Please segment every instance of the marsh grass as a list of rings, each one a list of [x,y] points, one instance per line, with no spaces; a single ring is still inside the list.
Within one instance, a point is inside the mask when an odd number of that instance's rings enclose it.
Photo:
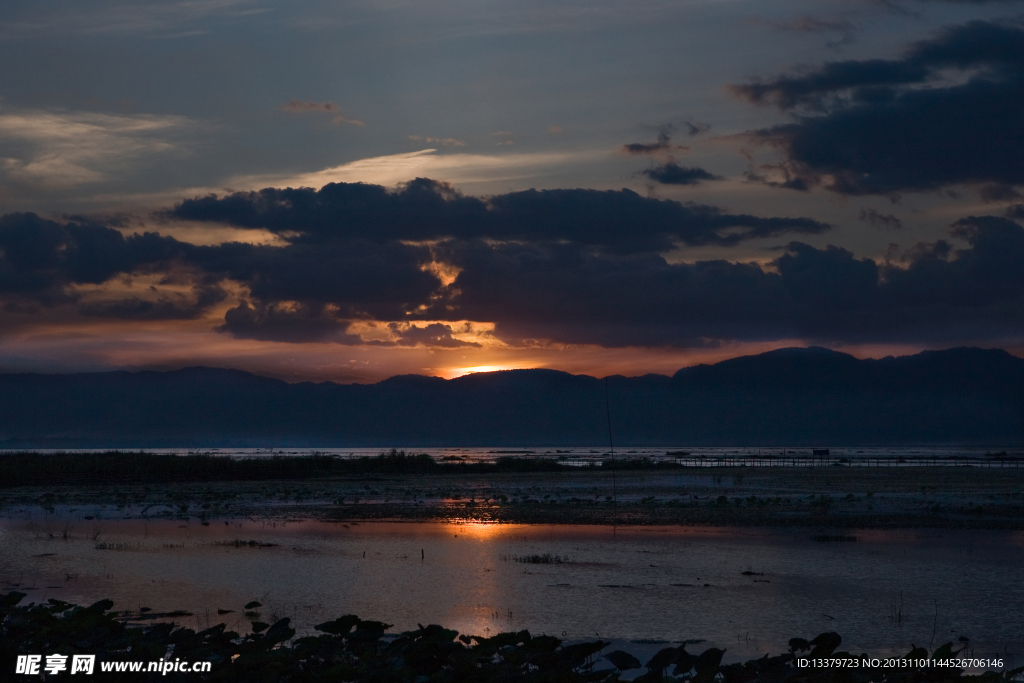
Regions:
[[[94,547],[97,550],[106,550],[121,551],[136,550],[141,547],[140,543],[107,542],[97,542]]]
[[[393,450],[375,456],[348,457],[322,454],[295,456],[247,457],[216,456],[201,454],[180,455],[122,451],[110,451],[102,453],[51,453],[21,452],[0,455],[0,487],[44,485],[121,484],[224,481],[251,481],[297,479],[318,479],[357,474],[489,473],[565,471],[567,467],[553,460],[537,458],[503,457],[492,463],[454,461],[438,462],[426,454],[416,454]]]
[[[62,485],[154,483],[213,481],[243,481],[285,479],[314,479],[349,474],[372,473],[421,473],[444,467],[425,454],[412,454],[393,450],[375,457],[347,458],[331,455],[251,457],[247,458],[196,454],[182,455],[119,451],[99,453],[57,453],[47,454],[27,452],[0,455],[0,487],[39,485],[53,486]],[[186,505],[181,512],[189,511]]]
[[[254,540],[232,540],[228,541],[215,541],[212,545],[238,548],[249,547],[261,548],[268,547],[278,547],[279,544]]]
[[[571,562],[569,556],[554,555],[550,553],[540,554],[503,556],[515,562],[529,564],[562,564]]]
[[[495,462],[468,462],[461,459],[444,458],[440,462],[423,453],[417,454],[393,449],[376,456],[348,457],[315,453],[311,455],[255,457],[218,456],[202,454],[155,454],[142,451],[111,451],[100,453],[53,453],[19,452],[0,455],[0,487],[99,484],[116,484],[303,479],[319,479],[357,474],[396,474],[461,473],[470,474],[559,472],[598,469],[637,470],[682,468],[676,461],[644,458],[590,462],[585,466],[574,466],[554,459],[518,456],[499,457]]]

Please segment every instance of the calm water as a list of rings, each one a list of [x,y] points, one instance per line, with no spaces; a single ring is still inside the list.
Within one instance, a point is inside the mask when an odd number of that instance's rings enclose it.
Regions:
[[[196,615],[180,621],[193,627],[226,621],[236,629],[246,629],[240,606],[255,599],[263,603],[263,620],[289,615],[301,631],[347,612],[385,621],[402,630],[433,622],[480,635],[521,628],[570,638],[701,639],[728,649],[731,658],[783,651],[790,636],[811,637],[827,629],[840,632],[848,649],[883,654],[969,637],[977,652],[1024,653],[1024,534],[1017,532],[855,532],[858,542],[816,542],[808,530],[730,530],[699,528],[629,528],[419,523],[368,523],[349,525],[318,522],[264,523],[246,520],[216,521],[205,527],[196,520],[65,520],[40,514],[0,521],[0,589],[18,588],[38,602],[52,597],[85,604],[109,596],[119,609],[188,610]],[[525,564],[512,557],[537,554],[569,558],[561,564]],[[234,540],[264,542],[272,547],[223,545]],[[239,611],[217,617],[217,608]]]
[[[897,461],[902,458],[910,464],[934,460],[936,465],[949,458],[967,458],[975,460],[987,460],[986,455],[998,453],[1015,458],[1024,456],[1020,449],[932,446],[898,447],[842,447],[830,446],[829,457],[833,462],[843,457],[855,464],[868,465],[877,460]],[[486,446],[475,448],[412,448],[409,452],[426,453],[440,461],[492,462],[501,457],[538,457],[555,458],[577,462],[603,461],[610,452],[604,448],[527,448]],[[687,453],[689,457],[704,458],[711,466],[717,461],[725,462],[739,458],[753,458],[762,457],[810,459],[814,450],[806,447],[739,448],[735,447],[689,447],[684,445],[654,448],[616,448],[616,456],[622,458],[665,458],[669,454]],[[188,453],[241,457],[247,457],[326,454],[345,457],[376,456],[388,450],[379,448],[325,448],[321,449],[229,448],[200,449],[191,451],[158,448],[145,450],[151,453],[177,454]],[[52,452],[101,453],[108,449],[37,449],[42,453]],[[18,451],[0,449],[0,454]]]

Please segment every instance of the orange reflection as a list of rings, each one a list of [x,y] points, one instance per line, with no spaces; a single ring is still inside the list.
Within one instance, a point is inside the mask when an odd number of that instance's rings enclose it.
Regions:
[[[486,522],[469,521],[465,522],[450,522],[445,525],[446,529],[454,534],[463,535],[479,540],[486,540],[493,539],[500,535],[503,530],[508,528],[509,525],[504,525],[494,522]]]

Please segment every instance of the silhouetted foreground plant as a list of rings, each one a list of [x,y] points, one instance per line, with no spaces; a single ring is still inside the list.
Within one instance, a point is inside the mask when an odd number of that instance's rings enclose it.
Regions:
[[[598,656],[609,644],[601,641],[566,645],[553,636],[531,636],[528,631],[504,633],[491,637],[466,636],[434,624],[385,639],[389,625],[348,615],[315,627],[321,635],[296,638],[288,619],[282,619],[259,632],[243,636],[226,630],[223,624],[199,632],[165,623],[143,626],[127,626],[107,599],[85,608],[53,599],[43,605],[18,606],[25,594],[14,592],[0,596],[0,680],[39,678],[13,675],[18,654],[96,654],[96,678],[105,681],[225,681],[238,683],[356,681],[372,683],[538,683],[610,682],[619,680],[621,671],[639,668],[639,660],[621,650]],[[808,652],[807,657],[844,656],[836,650],[842,639],[835,633],[825,633],[810,641],[794,639],[788,654],[722,666],[723,650],[712,648],[698,655],[687,652],[684,646],[662,649],[646,665],[647,671],[635,680],[644,682],[735,683],[812,683],[836,681],[842,683],[943,683],[963,678],[962,670],[941,668],[871,669],[817,669],[796,667],[796,652]],[[213,662],[210,673],[101,673],[102,661],[154,661],[163,659]],[[1023,669],[1002,673],[989,672],[969,679],[981,683],[1007,683]],[[954,656],[951,644],[935,651],[935,657]],[[915,649],[908,657],[927,657],[925,650]]]

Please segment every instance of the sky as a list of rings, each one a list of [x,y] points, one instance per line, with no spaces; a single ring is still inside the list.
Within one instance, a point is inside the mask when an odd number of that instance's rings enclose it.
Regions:
[[[0,5],[0,287],[0,373],[233,367],[293,381],[373,382],[402,373],[452,377],[481,370],[544,367],[597,376],[654,374],[788,346],[823,346],[867,358],[967,345],[1024,351],[1024,2],[1013,0],[433,0],[91,0],[40,0]]]

